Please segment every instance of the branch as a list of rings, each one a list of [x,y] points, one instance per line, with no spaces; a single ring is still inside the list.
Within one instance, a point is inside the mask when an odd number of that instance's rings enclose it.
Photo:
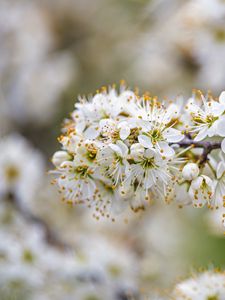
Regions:
[[[203,148],[203,152],[201,156],[200,163],[201,164],[205,163],[207,161],[208,157],[208,155],[212,150],[221,148],[221,142],[209,141],[196,141],[191,138],[189,134],[189,136],[187,135],[181,142],[175,143],[178,144],[180,147],[185,148],[191,146],[195,147],[196,148]]]
[[[26,209],[21,205],[20,201],[18,201],[14,195],[10,193],[7,198],[14,206],[18,212],[22,215],[23,218],[29,222],[30,222],[39,226],[43,229],[44,233],[44,236],[46,241],[49,245],[57,247],[63,250],[70,248],[70,246],[60,239],[56,234],[42,218],[33,214],[33,213]]]

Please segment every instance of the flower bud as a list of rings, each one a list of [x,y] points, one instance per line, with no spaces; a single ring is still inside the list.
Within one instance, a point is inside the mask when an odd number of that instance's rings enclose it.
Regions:
[[[66,161],[71,160],[71,156],[67,153],[69,152],[63,151],[58,151],[56,152],[55,152],[52,159],[52,163],[57,167],[59,167],[62,163]]]
[[[189,163],[185,165],[182,171],[182,175],[185,180],[192,180],[196,178],[199,174],[199,169],[197,164],[193,163]]]

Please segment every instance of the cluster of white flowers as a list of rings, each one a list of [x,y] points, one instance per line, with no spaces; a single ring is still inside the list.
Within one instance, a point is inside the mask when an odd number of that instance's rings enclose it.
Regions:
[[[204,89],[211,89],[217,92],[224,88],[224,82],[225,78],[224,67],[225,33],[224,29],[225,23],[225,3],[221,0],[196,0],[180,1],[174,0],[169,2],[165,0],[158,1],[154,0],[147,3],[144,14],[147,25],[145,29],[140,30],[140,33],[136,36],[135,43],[140,47],[135,47],[132,40],[129,42],[127,48],[128,55],[132,53],[135,58],[129,66],[129,70],[134,78],[146,87],[150,85],[167,94],[172,93],[181,84],[186,91],[194,85]],[[165,26],[162,26],[162,20],[165,20]]]
[[[94,217],[105,216],[109,217],[110,213],[119,212],[128,205],[135,211],[143,208],[153,198],[159,197],[164,199],[168,202],[175,197],[177,187],[187,184],[188,196],[196,207],[200,207],[206,204],[211,207],[218,207],[223,206],[225,191],[224,179],[225,174],[222,161],[215,168],[210,162],[208,154],[216,152],[217,156],[222,155],[221,144],[225,119],[225,93],[221,94],[219,100],[209,97],[205,98],[200,92],[196,92],[186,103],[180,98],[175,101],[160,101],[146,93],[142,96],[126,88],[122,83],[119,94],[114,87],[104,88],[88,99],[80,96],[79,103],[75,103],[75,109],[70,120],[66,120],[63,132],[59,139],[63,149],[55,153],[52,160],[57,169],[53,172],[57,175],[55,180],[66,201],[76,204],[80,203],[95,208]]]
[[[206,271],[192,278],[186,280],[178,284],[177,285],[174,290],[174,298],[172,299],[179,300],[185,299],[196,300],[210,300],[208,299],[217,300],[225,300],[225,273],[216,271]]]
[[[37,3],[28,3],[25,1],[14,1],[9,2],[4,0],[0,4],[0,37],[1,41],[0,50],[1,55],[0,68],[1,93],[0,96],[0,114],[7,118],[22,124],[28,122],[39,125],[47,124],[57,110],[58,103],[62,92],[69,84],[72,77],[76,75],[76,64],[71,54],[66,51],[56,51],[56,43],[53,30],[49,24],[48,12]]]
[[[26,223],[17,212],[12,213],[12,219],[5,224],[4,220],[9,211],[1,203],[0,208],[0,220],[1,224],[0,241],[0,289],[1,299],[53,299],[98,299],[120,299],[119,295],[127,294],[136,295],[138,292],[138,282],[136,277],[138,273],[138,269],[136,257],[124,247],[97,234],[79,235],[76,236],[75,246],[68,249],[53,247],[46,243],[42,230],[37,226]]]
[[[14,133],[1,139],[0,144],[1,157],[0,158],[0,199],[8,198],[13,197],[17,201],[21,202],[24,206],[31,207],[37,195],[38,191],[40,191],[43,181],[45,171],[44,160],[40,152],[32,147],[26,139],[18,134]]]

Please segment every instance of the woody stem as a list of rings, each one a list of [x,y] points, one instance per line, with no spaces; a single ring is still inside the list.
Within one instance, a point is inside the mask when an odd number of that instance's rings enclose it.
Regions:
[[[221,142],[213,141],[196,141],[192,139],[190,135],[186,135],[186,137],[181,141],[177,143],[180,147],[185,148],[191,146],[195,147],[196,148],[202,148],[203,150],[203,152],[200,159],[200,163],[202,164],[206,162],[208,158],[208,153],[209,155],[211,151],[215,149],[220,149],[221,147]]]

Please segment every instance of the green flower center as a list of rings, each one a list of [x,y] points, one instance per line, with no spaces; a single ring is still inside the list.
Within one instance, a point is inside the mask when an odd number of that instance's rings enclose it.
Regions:
[[[82,165],[84,166],[79,166],[74,169],[75,174],[79,176],[79,177],[83,179],[88,177],[91,173],[87,165]]]
[[[116,163],[118,163],[122,165],[123,165],[123,158],[116,153],[115,152],[115,157]]]
[[[199,115],[195,116],[193,116],[193,120],[195,124],[207,124],[209,128],[211,127],[216,120],[218,120],[218,117],[216,117],[212,115],[207,115],[206,118],[204,118]]]
[[[141,162],[141,166],[145,169],[150,169],[155,168],[157,167],[155,163],[154,157],[150,158],[146,158]]]
[[[154,129],[153,129],[146,134],[151,138],[152,144],[156,144],[159,140],[160,141],[164,140],[162,133],[162,131],[156,128]]]
[[[22,256],[23,261],[28,263],[32,263],[34,260],[34,256],[30,250],[29,249],[25,249]]]

